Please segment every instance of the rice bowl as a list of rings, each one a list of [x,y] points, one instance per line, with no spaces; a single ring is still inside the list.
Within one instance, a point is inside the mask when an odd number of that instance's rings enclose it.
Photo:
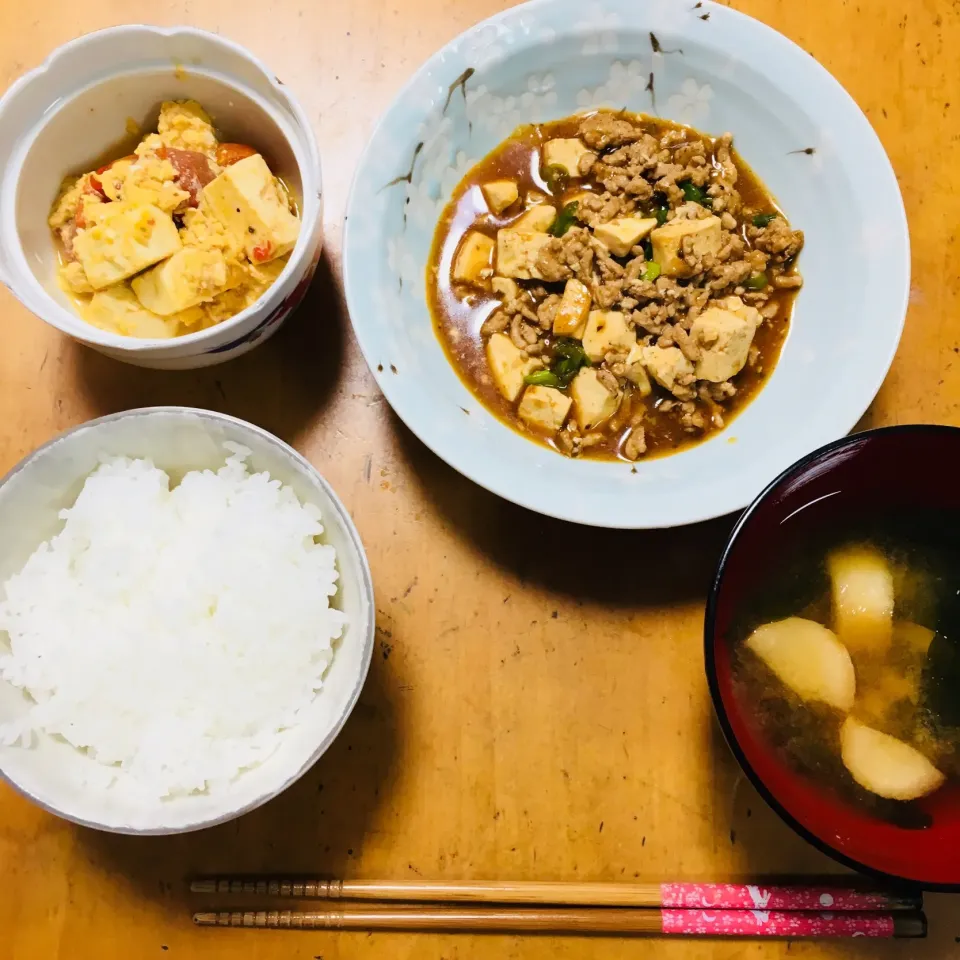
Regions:
[[[0,584],[25,567],[33,574],[0,588],[0,635],[8,629],[13,649],[0,643],[0,772],[17,788],[54,813],[91,826],[126,833],[177,833],[221,822],[263,803],[297,779],[332,742],[356,701],[370,661],[373,640],[372,591],[366,560],[351,521],[321,477],[296,452],[256,427],[208,411],[157,408],[110,416],[72,430],[31,455],[0,484],[0,522],[10,534],[0,555]],[[103,531],[109,551],[92,536],[90,522],[110,508],[118,521]],[[85,611],[76,607],[80,582],[96,586],[100,598]],[[147,621],[131,650],[123,654],[123,626]],[[102,489],[80,493],[94,469]],[[62,532],[58,514],[78,502]],[[39,550],[38,544],[59,534],[66,542]],[[233,558],[216,559],[214,545],[220,541]],[[101,605],[102,597],[122,598],[129,603]],[[56,583],[57,602],[43,601]]]

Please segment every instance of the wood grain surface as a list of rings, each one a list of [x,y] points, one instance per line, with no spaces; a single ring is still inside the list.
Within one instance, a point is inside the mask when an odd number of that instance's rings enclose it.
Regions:
[[[326,247],[321,269],[304,305],[271,342],[227,366],[199,372],[159,373],[122,365],[71,343],[0,291],[0,473],[59,431],[94,416],[146,404],[193,404],[251,419],[295,445],[328,477],[351,510],[369,552],[378,596],[378,636],[374,663],[360,704],[334,747],[301,782],[267,806],[229,825],[177,839],[108,836],[62,823],[0,786],[0,957],[21,960],[159,957],[438,960],[584,958],[603,960],[823,957],[960,958],[960,912],[956,899],[930,896],[931,937],[927,942],[814,944],[648,941],[196,929],[189,914],[208,905],[184,892],[188,873],[262,871],[379,879],[704,880],[836,872],[837,868],[790,832],[743,781],[713,719],[702,671],[701,624],[707,582],[730,521],[653,534],[581,530],[525,512],[472,485],[427,451],[391,414],[358,352],[345,312],[338,281],[342,214],[356,160],[378,114],[417,66],[447,39],[505,5],[505,0],[272,0],[267,4],[196,0],[4,3],[0,44],[0,86],[5,87],[56,46],[86,31],[123,22],[190,23],[227,34],[265,59],[299,95],[319,133],[326,183]],[[736,6],[784,32],[827,66],[865,110],[890,155],[904,193],[913,239],[913,288],[906,330],[896,362],[865,422],[960,422],[960,189],[960,88],[953,51],[960,45],[959,0],[736,0]],[[562,559],[574,545],[606,560],[593,572]]]

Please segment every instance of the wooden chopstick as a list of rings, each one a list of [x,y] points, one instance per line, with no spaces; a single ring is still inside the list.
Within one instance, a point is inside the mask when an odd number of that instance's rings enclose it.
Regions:
[[[926,936],[926,919],[920,912],[788,912],[784,911],[542,907],[536,908],[396,905],[332,908],[319,911],[240,911],[202,912],[194,914],[194,923],[200,926],[250,928],[426,931],[603,934],[607,935],[808,938],[918,938]]]
[[[922,906],[922,895],[905,892],[836,887],[720,883],[716,884],[677,883],[656,884],[480,881],[474,882],[422,883],[276,878],[253,879],[216,877],[191,881],[190,891],[199,894],[253,895],[286,898],[472,903],[532,904],[650,908],[736,909],[786,911],[878,911],[919,910]]]

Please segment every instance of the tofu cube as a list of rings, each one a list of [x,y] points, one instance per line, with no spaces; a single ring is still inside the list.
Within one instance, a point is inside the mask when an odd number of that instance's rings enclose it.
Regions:
[[[592,300],[590,290],[580,281],[571,277],[566,283],[562,297],[553,322],[553,331],[555,335],[582,339],[586,330],[587,320]]]
[[[721,247],[721,220],[714,215],[701,220],[675,219],[653,230],[650,234],[653,250],[653,259],[660,265],[662,274],[668,276],[689,276],[690,268],[683,258],[683,242],[688,237],[692,238],[692,252],[697,256],[718,253]]]
[[[492,288],[494,293],[502,297],[505,302],[509,302],[518,298],[521,294],[521,289],[514,279],[503,277],[495,276],[492,281]]]
[[[212,211],[230,232],[238,238],[248,258],[255,263],[267,262],[290,252],[296,244],[301,222],[290,212],[287,202],[262,156],[255,153],[227,167],[203,189],[203,196]]]
[[[616,413],[621,399],[619,395],[611,394],[598,378],[597,370],[586,367],[580,370],[572,382],[570,388],[576,420],[582,431],[593,429],[607,420]]]
[[[495,240],[478,231],[469,231],[461,243],[455,258],[453,269],[453,279],[460,282],[477,283],[491,276],[493,271],[492,263],[495,246]]]
[[[746,364],[751,343],[762,318],[756,309],[742,304],[738,297],[728,298],[727,303],[734,301],[740,304],[740,308],[730,309],[710,306],[696,318],[690,329],[690,337],[700,348],[700,357],[696,363],[695,373],[698,379],[719,383],[728,380],[740,372]]]
[[[592,153],[581,140],[574,138],[559,138],[547,141],[544,145],[543,150],[544,166],[559,166],[571,177],[580,177],[579,161],[582,157]]]
[[[552,238],[548,233],[520,231],[510,228],[505,228],[498,231],[497,238],[497,256],[496,269],[501,276],[519,279],[542,279],[542,275],[537,267],[537,261],[540,251]]]
[[[114,202],[96,206],[93,221],[88,227],[78,232],[74,240],[74,250],[92,287],[96,290],[103,289],[129,277],[178,251],[182,247],[177,228],[170,215],[152,205],[135,205],[124,202]]]
[[[160,316],[169,316],[209,300],[241,283],[245,279],[242,271],[228,264],[221,250],[185,247],[165,261],[131,280],[131,285],[136,297],[145,308]]]
[[[652,391],[652,387],[644,363],[644,347],[636,343],[631,349],[625,361],[626,370],[625,377],[633,383],[641,397],[649,396]]]
[[[552,436],[563,426],[573,401],[559,390],[547,386],[531,385],[524,392],[518,410],[518,417],[534,432]]]
[[[620,257],[625,257],[629,255],[633,246],[640,242],[657,226],[656,218],[620,217],[598,226],[594,230],[594,237],[605,245],[613,256]]]
[[[500,214],[518,200],[519,194],[516,182],[509,180],[497,180],[482,184],[480,188],[489,208],[493,213]]]
[[[553,224],[557,216],[556,208],[548,203],[540,203],[529,207],[519,218],[511,223],[508,229],[527,232],[546,233]]]
[[[679,387],[688,385],[695,377],[695,368],[678,347],[674,346],[663,348],[654,345],[641,347],[643,365],[656,382],[672,393]]]
[[[603,311],[596,310],[589,313],[582,341],[584,351],[592,362],[601,362],[608,352],[629,352],[637,343],[635,333],[628,327],[626,314],[620,311],[607,310]]]
[[[176,336],[178,324],[177,320],[168,320],[153,313],[143,307],[127,284],[117,284],[108,289],[96,292],[82,311],[84,319],[95,327],[124,336],[143,338],[171,338]]]
[[[516,400],[524,386],[524,376],[541,366],[540,361],[527,356],[523,351],[516,347],[508,337],[501,333],[494,333],[487,342],[486,352],[491,374],[498,389],[510,403]]]

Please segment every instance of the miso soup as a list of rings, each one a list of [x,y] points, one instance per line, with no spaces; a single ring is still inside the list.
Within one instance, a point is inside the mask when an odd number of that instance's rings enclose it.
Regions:
[[[738,700],[751,706],[749,712],[761,735],[789,765],[837,793],[842,798],[903,826],[924,826],[923,800],[952,780],[960,780],[960,547],[947,516],[919,509],[911,515],[858,524],[798,546],[762,578],[735,626],[734,679]]]

